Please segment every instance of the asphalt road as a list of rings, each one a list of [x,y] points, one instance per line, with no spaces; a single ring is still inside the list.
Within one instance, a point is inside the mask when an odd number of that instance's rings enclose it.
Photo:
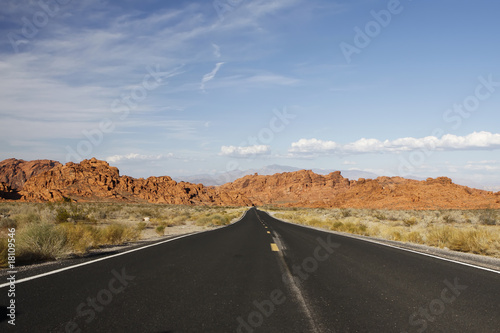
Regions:
[[[241,221],[226,227],[185,237],[17,284],[15,289],[16,318],[14,327],[8,323],[9,286],[0,289],[1,320],[0,332],[302,332],[500,332],[500,274],[389,247],[281,222],[258,210],[250,209]]]

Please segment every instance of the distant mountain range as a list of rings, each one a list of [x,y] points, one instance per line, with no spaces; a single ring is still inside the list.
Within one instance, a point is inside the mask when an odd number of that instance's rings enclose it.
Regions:
[[[202,184],[205,186],[219,186],[236,180],[247,175],[252,175],[256,174],[261,175],[272,175],[280,173],[301,171],[305,168],[299,168],[283,165],[273,164],[256,169],[238,170],[220,173],[208,174],[200,174],[188,176],[171,177],[177,181],[182,181],[197,184]],[[314,168],[310,170],[317,174],[326,175],[336,171],[340,171],[343,177],[352,180],[358,180],[359,178],[372,179],[379,177],[377,174],[359,170],[348,170],[322,169]]]

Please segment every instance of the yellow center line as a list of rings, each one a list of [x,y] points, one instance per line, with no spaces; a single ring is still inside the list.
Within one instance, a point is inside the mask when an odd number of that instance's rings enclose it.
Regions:
[[[269,244],[271,245],[271,250],[275,252],[279,252],[279,250],[278,246],[274,243]]]
[[[270,231],[267,231],[267,234],[270,234]]]

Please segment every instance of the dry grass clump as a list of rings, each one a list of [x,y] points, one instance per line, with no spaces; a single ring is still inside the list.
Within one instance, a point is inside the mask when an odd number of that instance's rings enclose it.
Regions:
[[[60,228],[64,230],[66,234],[67,238],[67,245],[71,251],[77,254],[82,254],[86,253],[91,249],[96,248],[102,243],[100,240],[99,230],[96,226],[68,223],[60,224]]]
[[[8,243],[7,238],[0,238],[0,268],[5,267],[7,267],[8,261]]]
[[[273,212],[275,217],[296,223],[338,231],[383,238],[390,240],[422,244],[464,252],[500,257],[500,225],[499,221],[500,211],[492,209],[474,210],[445,210],[425,211],[405,210],[341,209],[274,208],[265,209]]]
[[[32,224],[28,224],[25,228],[21,229],[16,238],[16,259],[20,262],[31,262],[47,260],[52,260],[60,258],[64,253],[67,240],[66,233],[60,228],[53,224],[41,223],[34,223]]]
[[[496,255],[500,249],[500,235],[497,230],[489,230],[486,228],[477,226],[473,228],[458,228],[450,226],[435,226],[430,228],[426,235],[427,244],[458,251],[486,255]]]

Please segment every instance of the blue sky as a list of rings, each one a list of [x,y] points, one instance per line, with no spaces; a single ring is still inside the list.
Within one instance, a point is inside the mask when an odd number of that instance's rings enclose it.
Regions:
[[[1,139],[0,158],[55,159],[64,163],[94,157],[108,161],[124,174],[139,177],[158,175],[177,176],[254,168],[272,164],[309,168],[367,170],[381,175],[431,177],[448,176],[460,182],[500,190],[500,71],[498,34],[500,5],[492,1],[333,1],[329,0],[97,1],[46,0],[42,2],[5,0],[0,11],[0,99]]]

